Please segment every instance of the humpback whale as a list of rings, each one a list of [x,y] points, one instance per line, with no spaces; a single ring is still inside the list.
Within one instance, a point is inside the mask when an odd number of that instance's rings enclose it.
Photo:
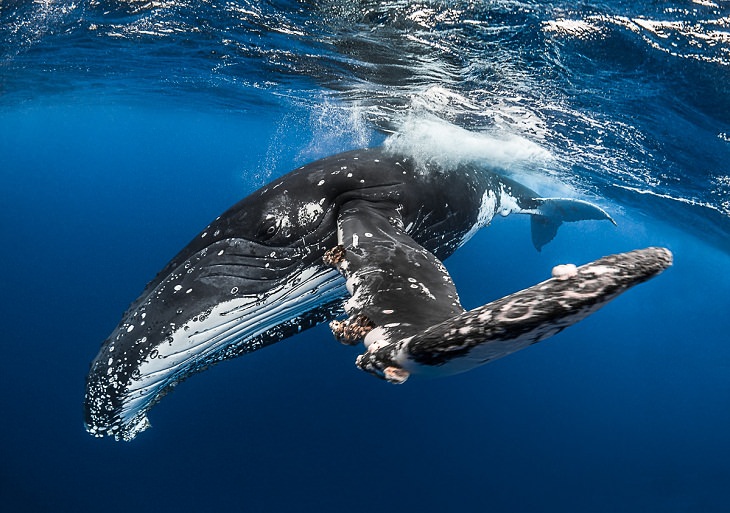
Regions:
[[[240,201],[208,225],[158,273],[123,315],[121,322],[101,346],[87,376],[84,407],[87,432],[129,441],[149,425],[147,411],[180,381],[212,364],[260,349],[327,320],[336,338],[346,344],[364,343],[365,351],[355,362],[360,369],[393,383],[402,383],[412,374],[439,375],[465,371],[547,338],[590,314],[622,292],[671,266],[671,252],[661,248],[650,248],[606,257],[580,267],[572,265],[557,266],[549,280],[468,312],[461,306],[456,288],[442,261],[496,216],[514,213],[531,215],[531,239],[538,250],[552,239],[562,223],[584,220],[613,220],[603,209],[582,200],[541,197],[527,187],[478,165],[462,164],[449,169],[434,164],[416,165],[410,157],[375,148],[347,152],[316,161],[286,174]]]

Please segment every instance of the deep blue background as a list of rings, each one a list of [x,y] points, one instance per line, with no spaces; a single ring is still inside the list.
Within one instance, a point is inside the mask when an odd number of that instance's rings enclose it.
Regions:
[[[250,114],[201,111],[163,103],[153,106],[116,100],[82,101],[60,97],[4,109],[0,118],[0,164],[3,187],[0,221],[3,332],[0,362],[0,509],[7,511],[451,511],[718,512],[727,510],[730,478],[730,362],[728,302],[730,257],[684,232],[620,205],[607,205],[620,224],[594,223],[563,227],[557,239],[538,254],[531,246],[526,218],[499,218],[447,262],[466,307],[473,307],[548,277],[553,264],[581,263],[609,253],[650,245],[667,245],[675,254],[676,265],[658,278],[627,293],[594,316],[546,342],[469,373],[441,380],[413,380],[398,388],[376,380],[354,368],[355,349],[340,346],[323,326],[254,354],[223,364],[188,380],[150,412],[153,427],[131,443],[94,439],[84,432],[81,411],[85,373],[99,346],[147,281],[203,226],[246,193],[304,160],[348,149],[350,142],[337,135],[313,149],[308,113],[261,109]]]

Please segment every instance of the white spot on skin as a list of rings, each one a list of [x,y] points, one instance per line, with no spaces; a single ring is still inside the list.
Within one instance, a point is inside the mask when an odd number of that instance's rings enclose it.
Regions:
[[[324,180],[320,180],[317,185],[320,186],[324,185],[325,181]]]
[[[388,344],[389,343],[384,340],[377,340],[368,346],[367,348],[369,352],[376,352],[380,349],[388,345]]]
[[[497,200],[496,195],[493,194],[491,190],[487,190],[483,194],[476,222],[464,236],[462,240],[462,244],[470,240],[477,231],[483,227],[487,226],[495,216]]]
[[[324,200],[320,200],[320,203],[311,202],[303,205],[298,212],[298,224],[301,225],[311,224],[323,213],[323,209],[321,204]]]
[[[356,276],[351,276],[353,277],[348,278],[345,283],[346,288],[351,296],[355,295],[354,294],[354,289],[360,285],[361,279]]]
[[[205,238],[207,236],[207,232],[204,232],[201,236],[201,238]]]
[[[130,325],[127,329],[127,331],[128,333],[132,331],[133,331],[134,327],[134,325]]]
[[[552,272],[552,277],[561,280],[566,280],[577,275],[577,267],[573,264],[564,264],[553,267]]]
[[[357,234],[353,234],[352,237],[352,244],[353,248],[358,248],[359,238]]]
[[[605,274],[611,273],[612,274],[617,272],[617,269],[613,268],[609,266],[599,265],[595,265],[597,266],[592,266],[585,270],[599,276]]]
[[[343,306],[346,312],[350,313],[350,312],[354,310],[361,309],[363,305],[354,297],[352,297],[346,301]]]
[[[372,346],[377,346],[372,350],[377,350],[377,348],[386,345],[390,342],[387,332],[381,327],[376,327],[367,334],[363,340],[364,345],[369,351]]]
[[[179,284],[174,287],[175,292],[179,291],[183,288],[181,287],[183,286],[179,285]]]
[[[500,213],[502,216],[506,216],[512,213],[520,212],[522,210],[519,206],[515,197],[510,195],[509,191],[505,191],[504,189],[500,191]]]
[[[366,232],[364,233],[365,237],[373,237],[373,234],[368,232]]]

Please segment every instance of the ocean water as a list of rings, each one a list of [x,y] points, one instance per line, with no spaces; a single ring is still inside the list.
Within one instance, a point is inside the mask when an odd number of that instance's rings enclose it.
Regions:
[[[255,511],[722,512],[730,501],[730,99],[730,3],[717,1],[591,2],[445,1],[54,1],[14,2],[0,1],[0,220],[3,330],[0,363],[0,510],[5,511]],[[393,386],[370,377],[353,366],[358,349],[339,345],[325,325],[193,376],[149,411],[152,427],[128,443],[90,437],[83,428],[82,401],[89,363],[126,308],[158,270],[206,224],[249,192],[299,165],[337,152],[386,143],[419,157],[483,161],[544,194],[585,198],[606,208],[618,222],[563,225],[556,239],[538,253],[530,243],[529,220],[516,215],[497,219],[445,262],[468,309],[544,280],[556,263],[583,263],[603,255],[653,245],[670,247],[676,262],[666,273],[626,293],[593,316],[543,343],[462,375]]]

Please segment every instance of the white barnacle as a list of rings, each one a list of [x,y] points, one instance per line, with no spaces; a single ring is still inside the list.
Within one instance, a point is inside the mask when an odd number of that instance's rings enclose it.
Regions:
[[[577,267],[573,264],[563,264],[557,265],[552,269],[552,277],[562,281],[562,280],[566,280],[577,275]]]
[[[388,366],[383,371],[383,376],[386,381],[396,384],[402,384],[407,380],[410,375],[410,373],[404,369],[398,367],[392,366]]]

